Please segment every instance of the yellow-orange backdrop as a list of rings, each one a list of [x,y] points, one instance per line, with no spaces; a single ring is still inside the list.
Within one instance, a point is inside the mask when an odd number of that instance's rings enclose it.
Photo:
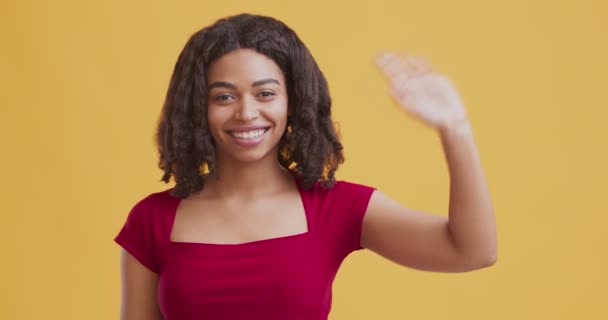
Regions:
[[[494,267],[467,274],[437,274],[401,268],[369,252],[359,252],[347,259],[335,283],[333,319],[608,319],[606,299],[608,256],[605,232],[608,189],[608,131],[603,125],[608,115],[605,93],[608,70],[607,58],[608,4],[600,0],[542,1],[319,1],[60,1],[1,1],[0,6],[0,85],[3,182],[2,187],[0,244],[2,284],[0,292],[0,319],[118,319],[120,298],[119,247],[112,242],[133,203],[150,193],[170,187],[161,183],[152,134],[176,58],[191,33],[225,15],[247,12],[276,16],[294,28],[309,47],[328,78],[333,95],[335,120],[340,124],[347,157],[338,178],[376,186],[409,207],[445,214],[448,201],[448,176],[436,134],[400,111],[387,96],[385,84],[370,62],[373,54],[384,48],[401,48],[426,56],[458,85],[468,108],[496,208],[499,236],[499,261]]]

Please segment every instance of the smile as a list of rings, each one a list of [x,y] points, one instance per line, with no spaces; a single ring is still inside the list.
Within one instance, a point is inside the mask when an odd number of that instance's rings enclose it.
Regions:
[[[252,147],[257,145],[261,143],[265,136],[266,132],[268,132],[269,128],[262,128],[246,131],[230,131],[227,133],[232,137],[234,142],[239,145],[243,147]]]
[[[242,132],[234,131],[228,133],[235,138],[242,140],[253,140],[261,137],[268,129],[268,128],[264,129],[259,129],[248,131],[240,131]]]

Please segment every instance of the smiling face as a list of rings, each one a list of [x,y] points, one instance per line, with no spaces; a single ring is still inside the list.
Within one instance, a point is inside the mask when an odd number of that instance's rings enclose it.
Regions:
[[[251,49],[237,49],[217,59],[210,65],[207,75],[208,101],[208,124],[216,146],[216,157],[219,164],[225,161],[250,162],[268,159],[277,162],[278,144],[286,128],[288,111],[288,97],[283,73],[273,60]]]

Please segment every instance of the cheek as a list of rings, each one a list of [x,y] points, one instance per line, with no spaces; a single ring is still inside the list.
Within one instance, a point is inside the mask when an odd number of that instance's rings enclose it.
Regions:
[[[211,107],[209,107],[207,114],[207,121],[209,129],[214,137],[215,138],[216,138],[217,132],[221,131],[223,126],[226,121],[226,115],[219,109]]]
[[[230,116],[229,113],[229,109],[227,108],[222,108],[217,106],[211,105],[209,105],[207,111],[207,118],[210,125],[216,125],[214,126],[220,125]]]
[[[277,123],[278,124],[285,125],[287,121],[288,112],[288,108],[287,99],[280,99],[282,100],[277,100],[276,102],[271,109],[271,111],[273,115],[273,117]]]

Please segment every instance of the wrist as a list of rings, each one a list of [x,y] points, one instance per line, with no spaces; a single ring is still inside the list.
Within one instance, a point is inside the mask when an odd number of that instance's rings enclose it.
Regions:
[[[438,132],[443,136],[452,134],[457,133],[466,133],[471,132],[471,123],[467,117],[463,117],[463,118],[452,120],[447,121],[438,126]]]

